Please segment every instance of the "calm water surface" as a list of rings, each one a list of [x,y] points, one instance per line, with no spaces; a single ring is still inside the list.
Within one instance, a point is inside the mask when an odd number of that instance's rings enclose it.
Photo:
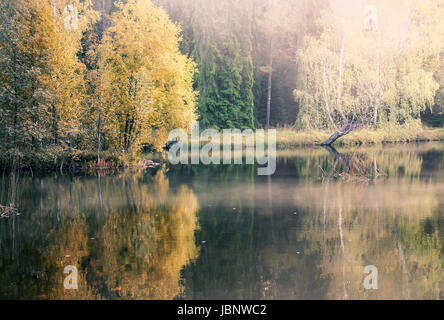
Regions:
[[[19,174],[15,195],[11,193],[11,176],[3,174],[0,183],[0,203],[5,204],[13,197],[21,215],[0,220],[0,298],[41,299],[444,299],[444,144],[415,144],[342,150],[306,149],[278,152],[277,172],[271,177],[258,177],[254,166],[243,165],[223,166],[176,166],[167,168],[69,176],[60,174],[38,175]],[[64,290],[64,268],[67,264],[78,268],[78,291]],[[363,285],[364,269],[369,264],[378,268],[378,290],[366,290]]]

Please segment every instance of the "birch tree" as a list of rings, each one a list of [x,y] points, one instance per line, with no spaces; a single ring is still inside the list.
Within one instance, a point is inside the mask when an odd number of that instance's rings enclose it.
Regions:
[[[322,144],[329,145],[357,128],[389,122],[396,124],[403,124],[410,121],[418,121],[423,110],[432,106],[435,93],[438,87],[433,75],[444,38],[442,32],[438,31],[440,23],[437,19],[444,8],[434,1],[378,1],[372,10],[377,12],[377,21],[370,29],[368,22],[369,8],[361,1],[332,0],[328,9],[317,22],[321,31],[318,36],[310,36],[305,38],[303,47],[297,53],[300,69],[297,89],[293,92],[302,107],[296,124],[300,128],[328,129],[335,132]]]

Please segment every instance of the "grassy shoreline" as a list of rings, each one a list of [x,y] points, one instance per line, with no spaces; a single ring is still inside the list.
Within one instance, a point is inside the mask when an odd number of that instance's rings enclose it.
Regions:
[[[421,142],[444,141],[444,128],[430,128],[413,126],[397,127],[390,127],[374,129],[368,129],[368,128],[356,130],[338,140],[333,144],[336,146],[371,145],[379,144],[400,143]],[[334,132],[323,131],[319,130],[301,131],[293,129],[285,129],[277,129],[277,149],[285,149],[316,145],[320,144],[328,138]]]
[[[30,162],[25,161],[18,166],[23,170],[56,171],[88,171],[100,169],[108,169],[143,168],[146,160],[152,160],[162,162],[164,161],[159,153],[153,153],[141,154],[131,157],[127,155],[109,152],[102,152],[101,163],[97,166],[97,154],[93,151],[78,151],[74,154],[65,156],[62,167],[59,158],[57,162],[51,159],[40,159]],[[416,125],[387,127],[375,129],[367,128],[356,130],[336,141],[333,146],[344,148],[350,148],[356,146],[368,146],[381,144],[414,143],[421,142],[444,141],[444,128],[429,128]],[[307,130],[303,131],[290,128],[277,128],[276,141],[276,147],[278,151],[282,151],[307,147],[311,147],[320,144],[328,138],[333,132],[317,130]],[[5,167],[5,163],[0,161],[0,167]],[[206,144],[206,141],[200,141],[201,144]],[[265,142],[267,145],[267,138]]]

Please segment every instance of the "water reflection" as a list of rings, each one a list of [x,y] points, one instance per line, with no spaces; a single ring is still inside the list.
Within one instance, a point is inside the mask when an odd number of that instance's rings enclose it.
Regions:
[[[198,256],[198,249],[195,244],[194,233],[198,226],[196,215],[198,204],[195,195],[184,186],[172,191],[162,170],[153,176],[129,172],[115,176],[96,179],[78,177],[71,179],[50,178],[22,179],[21,208],[34,208],[25,215],[1,222],[1,235],[0,282],[2,298],[26,297],[50,299],[113,299],[117,298],[146,299],[172,299],[182,293],[184,284],[179,271]],[[78,290],[65,290],[63,268],[68,265],[75,265],[79,271]]]
[[[295,196],[295,203],[311,213],[302,237],[311,244],[307,250],[317,252],[322,258],[322,273],[330,280],[326,298],[340,299],[344,298],[361,299],[375,298],[390,299],[442,299],[442,288],[444,281],[442,238],[439,228],[434,228],[439,222],[439,198],[442,194],[441,184],[428,179],[423,179],[421,175],[421,157],[415,153],[405,153],[403,158],[392,154],[386,159],[381,159],[381,154],[367,154],[363,153],[344,155],[332,150],[328,150],[334,157],[335,161],[322,186],[317,184],[299,191]],[[379,290],[365,290],[362,282],[365,265],[375,265],[379,269]],[[423,225],[424,220],[432,227],[426,233]]]
[[[444,144],[412,144],[342,150],[315,148],[279,152],[276,173],[273,177],[256,177],[257,168],[248,165],[214,166],[175,166],[154,171],[129,171],[105,175],[68,177],[54,176],[33,177],[19,176],[15,202],[22,215],[0,220],[0,298],[106,299],[443,299],[444,273],[443,266]],[[70,264],[79,268],[79,291],[68,291],[63,288],[63,267]],[[379,272],[378,290],[365,290],[363,283],[366,265],[375,265]],[[9,177],[1,179],[0,203],[6,203],[10,181]]]
[[[195,265],[186,268],[185,275],[194,286],[186,288],[186,298],[201,299],[207,298],[264,299],[443,299],[443,265],[442,234],[443,162],[443,146],[431,144],[362,149],[341,153],[334,150],[315,149],[280,152],[277,175],[270,178],[250,177],[246,171],[228,174],[243,181],[226,181],[225,172],[196,167],[192,167],[192,175],[201,179],[190,179],[194,189],[198,191],[200,201],[207,210],[199,215],[201,227],[198,238],[208,241]],[[364,289],[364,268],[368,265],[376,265],[379,271],[379,289],[373,291]]]

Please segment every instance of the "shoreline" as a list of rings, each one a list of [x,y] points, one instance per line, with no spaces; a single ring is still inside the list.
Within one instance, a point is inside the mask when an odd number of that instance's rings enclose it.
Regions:
[[[160,155],[160,153],[152,152],[138,155],[135,159],[130,160],[126,157],[117,153],[102,153],[101,164],[97,166],[97,157],[92,151],[84,151],[81,156],[77,155],[65,156],[64,163],[61,170],[60,163],[39,159],[33,164],[25,161],[18,165],[18,169],[25,171],[55,172],[59,171],[66,172],[82,172],[106,170],[129,169],[143,169],[155,167],[161,167],[165,162]],[[444,128],[420,128],[399,127],[395,128],[373,129],[363,129],[357,130],[344,137],[333,144],[334,147],[347,148],[363,146],[392,145],[401,145],[417,143],[440,142],[444,142]],[[276,138],[276,151],[282,151],[315,147],[322,147],[321,143],[332,134],[331,132],[316,130],[304,131],[291,128],[276,128],[277,132]],[[4,161],[0,161],[0,169],[5,170],[10,166],[4,166]]]
[[[436,142],[444,141],[444,128],[426,128],[415,126],[398,126],[394,127],[390,127],[374,129],[361,129],[354,131],[338,140],[332,145],[340,147],[355,146],[397,144]],[[297,147],[312,146],[320,145],[334,132],[330,131],[315,130],[305,131],[291,129],[284,129],[277,129],[277,149],[285,149]]]

